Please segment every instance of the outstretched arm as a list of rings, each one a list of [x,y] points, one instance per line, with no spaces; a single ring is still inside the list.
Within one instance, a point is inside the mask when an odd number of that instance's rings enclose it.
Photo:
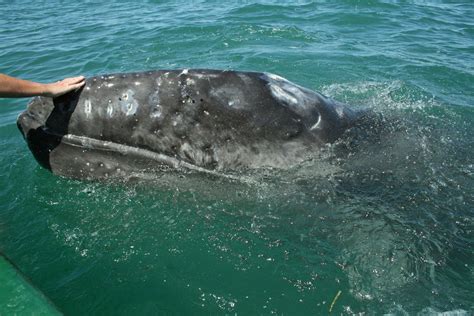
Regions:
[[[18,97],[28,97],[37,96],[56,97],[62,95],[68,92],[82,87],[85,83],[85,79],[83,76],[71,78],[67,78],[58,82],[45,84],[14,78],[0,73],[0,97],[5,97],[9,98]]]

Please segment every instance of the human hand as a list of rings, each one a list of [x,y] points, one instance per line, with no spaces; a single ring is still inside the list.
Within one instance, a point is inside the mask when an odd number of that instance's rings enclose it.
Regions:
[[[85,85],[85,76],[78,76],[80,77],[67,78],[57,82],[53,83],[45,84],[45,89],[42,96],[53,97],[57,97],[76,89],[78,89]]]

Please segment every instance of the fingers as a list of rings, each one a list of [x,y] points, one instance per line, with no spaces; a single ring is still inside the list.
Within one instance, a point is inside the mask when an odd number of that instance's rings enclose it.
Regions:
[[[85,85],[85,81],[84,81],[70,85],[71,89],[71,90],[80,88],[81,87]]]
[[[62,80],[55,83],[49,84],[47,86],[47,91],[45,91],[44,95],[46,96],[57,97],[64,94],[74,90],[76,90],[80,88],[85,85],[86,81],[84,76],[80,76],[76,77],[66,78]]]
[[[83,76],[79,76],[77,77],[67,78],[62,80],[62,82],[69,85],[74,84],[80,83],[85,81],[85,77]]]
[[[79,83],[85,81],[85,77],[83,76],[77,76],[79,77],[75,77],[71,78],[71,81],[75,83]]]
[[[78,76],[80,77],[67,78],[63,80],[62,84],[65,84],[64,90],[62,91],[67,92],[68,92],[79,88],[85,85],[85,77],[83,76]]]

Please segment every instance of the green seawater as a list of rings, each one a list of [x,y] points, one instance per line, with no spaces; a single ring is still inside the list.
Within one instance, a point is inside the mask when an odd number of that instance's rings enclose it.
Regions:
[[[468,315],[474,312],[474,5],[472,1],[235,1],[11,1],[0,1],[0,72],[31,80],[48,82],[68,76],[180,68],[214,68],[272,72],[358,108],[369,108],[381,118],[377,126],[370,126],[325,148],[314,159],[290,170],[258,170],[243,174],[245,181],[230,181],[193,174],[172,173],[159,181],[145,180],[128,183],[101,183],[73,180],[54,176],[36,163],[16,126],[16,116],[25,109],[28,99],[0,99],[0,249],[65,315],[268,315],[354,315],[432,315]],[[0,315],[13,313],[0,298]],[[25,306],[18,306],[19,315]]]

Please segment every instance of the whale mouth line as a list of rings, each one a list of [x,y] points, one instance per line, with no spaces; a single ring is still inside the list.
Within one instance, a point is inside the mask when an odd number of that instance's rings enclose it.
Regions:
[[[66,134],[62,136],[62,142],[67,145],[88,149],[103,151],[115,152],[124,155],[136,156],[156,161],[177,169],[185,169],[223,178],[235,180],[239,180],[239,178],[234,176],[218,172],[204,168],[195,165],[170,156],[145,149],[117,143],[109,141],[103,141],[93,138],[71,134]]]

